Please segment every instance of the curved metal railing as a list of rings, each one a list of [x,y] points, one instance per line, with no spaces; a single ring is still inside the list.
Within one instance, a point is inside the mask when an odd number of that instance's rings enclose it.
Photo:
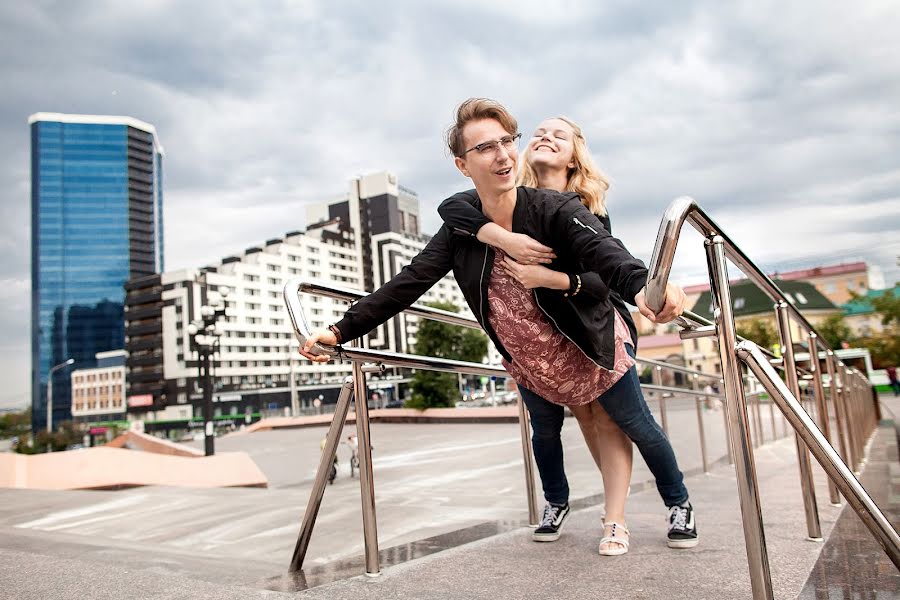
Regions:
[[[868,383],[864,376],[841,363],[809,322],[766,274],[754,264],[708,215],[690,197],[679,197],[672,202],[664,214],[649,267],[646,299],[650,309],[659,310],[664,305],[666,287],[683,224],[689,223],[704,236],[714,308],[715,323],[713,327],[695,320],[696,315],[687,315],[682,324],[688,327],[685,337],[717,337],[721,359],[731,443],[734,454],[752,590],[755,599],[771,599],[773,595],[759,501],[758,487],[750,444],[746,400],[742,383],[742,363],[747,365],[767,390],[795,431],[808,535],[811,540],[822,540],[808,450],[812,453],[829,476],[831,502],[839,503],[838,488],[873,534],[895,565],[900,569],[900,537],[856,479],[847,463],[857,466],[862,460],[866,441],[875,429],[874,408],[871,397],[867,400]],[[772,299],[783,351],[784,383],[771,365],[773,361],[751,342],[738,340],[735,330],[726,259],[730,259],[748,279],[757,285]],[[809,363],[804,378],[813,381],[818,424],[811,419],[798,400],[801,396],[800,375],[794,356],[791,321],[798,325],[809,346]],[[831,445],[823,374],[828,373],[829,392],[834,406],[843,459]]]
[[[290,566],[291,573],[299,571],[303,564],[324,492],[327,475],[336,454],[340,432],[347,417],[351,396],[357,399],[355,403],[357,434],[360,452],[359,466],[366,566],[366,573],[373,576],[380,574],[371,450],[366,387],[366,372],[381,371],[384,365],[458,373],[464,373],[493,376],[506,376],[505,370],[501,367],[477,363],[363,348],[358,345],[330,347],[315,343],[312,354],[326,354],[350,360],[353,365],[353,374],[345,379],[339,395],[311,494],[301,525],[301,529]],[[293,278],[287,281],[284,287],[284,298],[295,334],[301,346],[305,345],[311,331],[300,301],[300,293],[316,294],[342,300],[355,301],[366,295],[361,292]],[[535,502],[533,472],[530,467],[532,460],[528,426],[524,405],[519,398],[518,405],[523,454],[525,458],[526,484],[530,522],[537,524],[537,506]],[[451,312],[421,305],[411,305],[405,313],[456,325],[479,328],[477,321]]]
[[[351,397],[366,398],[366,373],[380,371],[385,365],[459,373],[508,376],[502,367],[358,347],[316,345],[313,351],[349,360],[353,363],[353,375],[346,378],[341,389],[301,526],[290,567],[291,572],[301,571],[326,486],[327,476],[337,450],[341,430],[347,418]],[[709,472],[710,459],[707,446],[703,413],[704,403],[711,399],[722,398],[721,394],[705,392],[700,389],[701,378],[721,382],[720,376],[637,356],[636,361],[653,367],[654,383],[641,386],[649,392],[657,394],[663,429],[668,433],[666,399],[670,396],[682,396],[693,401],[697,416],[698,437],[703,471]],[[356,402],[356,422],[360,453],[360,478],[364,542],[367,574],[376,575],[380,572],[375,509],[371,451],[369,441],[369,419],[367,402]],[[340,300],[355,301],[363,297],[364,293],[295,277],[284,284],[284,297],[295,334],[302,346],[311,333],[300,299],[301,292]],[[538,519],[528,422],[525,408],[519,398],[518,408],[529,515],[530,522],[535,526]],[[481,328],[476,320],[454,313],[417,304],[406,309],[406,314],[473,328]],[[663,368],[690,377],[691,388],[684,388],[661,385],[659,374]],[[762,425],[760,417],[756,419],[757,444],[763,441]],[[729,461],[733,460],[727,442],[724,448]],[[777,437],[773,418],[772,437]]]
[[[863,461],[865,444],[877,426],[865,376],[843,364],[784,293],[737,247],[691,198],[681,197],[672,202],[662,221],[650,265],[646,296],[649,307],[660,309],[683,223],[688,222],[704,235],[712,294],[715,305],[713,322],[687,311],[679,320],[682,338],[717,337],[722,373],[721,377],[638,357],[637,361],[650,365],[655,380],[644,389],[657,393],[663,428],[667,429],[665,397],[672,392],[695,397],[704,470],[708,470],[701,403],[708,394],[699,389],[700,377],[720,378],[724,386],[725,424],[730,443],[726,444],[731,462],[735,463],[753,598],[772,598],[772,588],[751,445],[759,445],[763,437],[760,394],[745,394],[742,364],[746,365],[769,394],[773,438],[775,434],[775,404],[795,431],[809,539],[822,540],[807,447],[830,476],[831,503],[839,503],[839,490],[862,518],[895,564],[900,568],[900,539],[846,464],[858,467]],[[300,571],[324,491],[327,474],[336,451],[341,428],[346,420],[351,396],[366,398],[365,374],[387,365],[461,373],[506,376],[500,367],[363,348],[316,346],[315,352],[338,355],[353,362],[353,376],[346,379],[340,393],[291,564],[291,571]],[[784,356],[779,358],[736,335],[725,258],[729,258],[773,300]],[[356,402],[357,433],[360,446],[360,478],[367,574],[378,575],[379,569],[367,402]],[[292,324],[301,345],[311,333],[300,303],[300,292],[353,301],[366,295],[362,292],[293,278],[285,284],[284,294]],[[518,400],[530,519],[535,524],[537,517],[527,419],[522,400]],[[462,326],[479,327],[475,319],[421,305],[412,305],[405,313]],[[799,367],[794,359],[791,321],[799,325],[810,347],[806,368]],[[660,385],[659,372],[663,367],[690,377],[691,390]],[[824,390],[833,408],[841,455],[830,445],[830,416]],[[809,409],[816,414],[818,425],[810,418],[800,401],[809,388],[815,401]],[[786,382],[782,382],[775,369],[781,369]],[[754,400],[748,411],[748,397]]]

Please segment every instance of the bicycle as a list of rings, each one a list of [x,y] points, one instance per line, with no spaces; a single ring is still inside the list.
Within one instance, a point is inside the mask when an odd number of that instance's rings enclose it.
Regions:
[[[337,476],[338,457],[335,455],[329,472],[327,480],[329,485],[333,484]],[[327,439],[323,439],[320,443],[320,451],[324,452],[326,444]]]

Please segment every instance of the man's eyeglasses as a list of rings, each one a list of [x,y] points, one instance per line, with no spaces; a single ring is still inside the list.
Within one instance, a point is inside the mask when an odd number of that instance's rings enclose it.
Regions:
[[[488,156],[496,154],[501,146],[507,151],[511,151],[516,147],[517,143],[521,136],[521,132],[516,134],[504,136],[498,140],[487,141],[476,145],[469,149],[464,151],[463,155],[473,151],[482,156]]]

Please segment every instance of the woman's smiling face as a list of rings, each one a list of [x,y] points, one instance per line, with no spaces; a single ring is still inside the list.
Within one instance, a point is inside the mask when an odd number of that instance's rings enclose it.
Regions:
[[[552,118],[544,121],[537,127],[528,144],[528,161],[532,166],[552,167],[565,169],[573,167],[574,145],[575,133],[571,125],[560,119]]]

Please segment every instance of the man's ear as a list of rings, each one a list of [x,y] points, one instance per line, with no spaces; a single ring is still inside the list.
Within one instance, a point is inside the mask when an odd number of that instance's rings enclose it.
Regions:
[[[455,157],[454,161],[456,166],[461,173],[466,177],[471,177],[466,167],[466,161],[459,157]]]

